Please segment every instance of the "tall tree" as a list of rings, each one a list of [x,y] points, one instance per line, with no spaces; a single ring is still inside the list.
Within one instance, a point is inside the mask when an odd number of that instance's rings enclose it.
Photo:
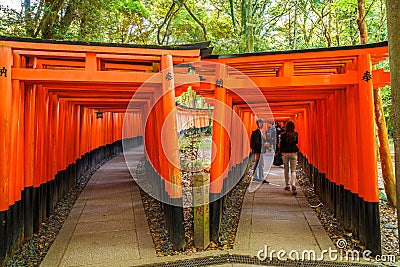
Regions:
[[[382,169],[382,174],[384,182],[385,191],[387,196],[388,203],[392,206],[396,206],[396,188],[390,151],[387,128],[384,116],[382,104],[382,99],[380,89],[376,89],[378,90],[373,90],[374,98],[375,120],[378,130],[380,161]],[[360,44],[368,44],[368,36],[366,20],[365,1],[363,0],[358,0],[358,15],[357,21],[360,37]]]
[[[34,32],[33,26],[32,23],[32,18],[31,14],[32,10],[31,5],[31,1],[29,0],[24,0],[23,9],[24,7],[24,21],[27,33],[29,36],[33,36]]]
[[[62,7],[64,3],[64,0],[47,0],[43,1],[40,1],[40,6],[43,6],[43,15],[41,19],[37,28],[33,34],[33,37],[36,37],[41,33],[42,38],[47,39],[53,39],[54,37],[55,32],[54,25],[58,16],[58,14]]]
[[[395,168],[396,184],[398,189],[400,188],[400,79],[399,81],[400,73],[400,65],[398,64],[400,61],[400,46],[397,44],[400,39],[400,1],[396,0],[387,0],[386,4],[387,15],[388,35],[391,77],[392,99],[392,116],[393,130],[395,153]],[[400,201],[397,201],[397,211],[398,221],[400,224]],[[400,190],[397,191],[397,199],[400,199]]]
[[[193,13],[191,9],[185,0],[173,0],[171,5],[162,22],[158,27],[157,34],[157,41],[159,45],[168,44],[169,38],[172,33],[171,27],[169,27],[173,25],[173,20],[176,19],[182,9],[186,11],[190,18],[192,20],[201,27],[203,35],[203,40],[207,41],[207,31],[205,26],[201,20],[197,18],[197,16]],[[162,39],[160,38],[163,34]]]

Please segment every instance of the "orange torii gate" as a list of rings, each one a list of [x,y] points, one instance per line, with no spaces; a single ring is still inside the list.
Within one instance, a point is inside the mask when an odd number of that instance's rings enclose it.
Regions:
[[[347,230],[351,231],[365,245],[375,253],[380,253],[379,200],[377,178],[373,100],[373,90],[390,83],[389,73],[376,68],[377,64],[388,57],[387,42],[369,45],[338,48],[331,48],[296,51],[255,53],[251,54],[211,56],[207,59],[228,65],[245,74],[255,82],[267,100],[276,121],[293,120],[297,126],[302,166],[309,176],[323,202],[327,204]],[[224,81],[227,87],[234,90],[241,88],[241,80],[235,78],[235,73],[230,73],[229,78]],[[232,103],[244,111],[249,110],[249,105],[243,104],[241,100],[232,96]],[[205,92],[205,87],[195,91]]]
[[[157,72],[172,65],[200,60],[200,50],[208,47],[208,43],[170,47],[150,46],[107,46],[94,43],[90,44],[21,39],[0,38],[0,63],[2,72],[0,78],[0,141],[0,263],[6,258],[22,239],[29,239],[38,228],[42,220],[49,216],[58,200],[75,185],[80,174],[102,160],[120,152],[122,148],[121,139],[125,138],[130,145],[141,145],[144,127],[144,109],[153,103],[155,92],[154,88],[165,88],[161,79],[154,81],[145,92],[131,101],[132,96],[140,86]],[[149,120],[153,133],[160,128],[158,124],[173,108],[175,104],[174,94],[163,102],[161,108],[156,105],[152,112],[154,119]],[[169,165],[162,162],[161,166],[155,165],[157,170],[170,172]],[[179,191],[170,197],[180,197]],[[158,151],[153,147],[147,151],[154,152]],[[175,79],[179,81],[180,75],[175,75]],[[98,115],[103,119],[95,119]]]
[[[377,253],[380,249],[377,179],[373,117],[372,90],[389,83],[389,73],[372,68],[388,56],[387,43],[351,47],[237,55],[211,55],[207,43],[171,47],[93,44],[1,38],[0,45],[0,191],[0,261],[9,255],[22,238],[30,238],[42,220],[48,216],[55,204],[74,184],[79,175],[97,162],[121,151],[121,139],[130,140],[130,145],[140,145],[145,138],[146,154],[163,183],[166,197],[174,202],[182,200],[178,157],[164,154],[161,139],[162,123],[175,108],[174,97],[180,95],[190,85],[199,95],[220,101],[233,112],[213,112],[227,127],[214,122],[213,141],[217,144],[211,169],[212,186],[209,193],[217,196],[211,208],[216,220],[212,221],[212,238],[218,238],[218,217],[222,203],[219,198],[222,190],[232,183],[231,178],[238,175],[249,155],[248,137],[255,126],[255,118],[272,116],[260,104],[259,96],[247,91],[243,74],[250,78],[260,89],[277,121],[294,120],[300,135],[301,163],[310,177],[323,201],[328,204],[338,219],[342,220],[346,229],[351,231],[370,249]],[[173,214],[177,218],[182,215],[182,210],[173,205],[166,205],[171,220],[169,225],[176,248],[183,245],[183,228],[171,223]],[[222,64],[212,72],[199,69],[188,75],[187,64],[201,61]],[[167,130],[172,136],[167,148],[173,150],[177,144],[179,114]],[[246,129],[244,135],[235,130],[241,125]],[[241,141],[234,144],[230,143],[231,138]]]

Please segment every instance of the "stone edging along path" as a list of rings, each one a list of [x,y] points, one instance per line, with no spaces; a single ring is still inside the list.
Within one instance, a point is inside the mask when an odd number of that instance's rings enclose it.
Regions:
[[[80,194],[83,190],[93,174],[103,165],[116,156],[110,158],[100,162],[83,174],[79,179],[79,184],[72,189],[57,203],[53,213],[45,220],[41,224],[39,230],[30,240],[26,240],[21,246],[6,263],[6,266],[39,266],[41,262],[45,257],[55,239],[56,239],[57,235],[67,218]]]

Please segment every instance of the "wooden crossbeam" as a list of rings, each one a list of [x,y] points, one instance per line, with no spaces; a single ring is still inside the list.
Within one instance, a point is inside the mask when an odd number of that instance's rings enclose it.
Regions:
[[[161,55],[168,54],[174,56],[188,57],[199,56],[200,54],[199,49],[172,49],[152,48],[148,48],[144,47],[142,48],[128,47],[106,46],[75,45],[65,44],[55,44],[47,43],[29,42],[7,41],[0,40],[0,46],[7,46],[17,50],[43,51],[68,53],[69,52],[90,52],[110,54],[114,53],[117,54],[121,54],[122,49],[124,54],[143,55],[155,55],[159,56]],[[35,49],[31,50],[33,46]]]
[[[12,79],[16,80],[32,82],[69,82],[73,81],[75,83],[105,83],[110,85],[113,84],[128,84],[131,86],[139,86],[144,83],[153,84],[162,84],[162,75],[153,76],[155,73],[137,72],[134,71],[130,72],[108,71],[91,71],[69,70],[59,70],[37,69],[12,68]],[[200,78],[195,74],[176,74],[174,77],[176,85],[187,84],[198,86],[200,82]]]

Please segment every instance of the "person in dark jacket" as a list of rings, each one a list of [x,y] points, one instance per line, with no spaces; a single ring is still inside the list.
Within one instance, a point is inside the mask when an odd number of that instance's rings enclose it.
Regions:
[[[278,151],[279,149],[280,138],[282,131],[282,127],[281,127],[279,122],[277,122],[275,126],[277,139],[276,142],[276,146],[275,151]]]
[[[295,185],[296,177],[296,173],[297,153],[299,150],[297,146],[298,142],[298,133],[294,131],[295,127],[294,123],[292,121],[288,121],[286,125],[285,132],[281,134],[280,149],[282,155],[284,170],[285,183],[286,185],[284,189],[288,191],[291,189],[293,194],[295,195],[297,194]],[[290,174],[290,179],[288,178]]]
[[[262,129],[264,124],[263,120],[259,119],[256,123],[258,128],[252,132],[251,137],[250,143],[250,147],[254,156],[254,163],[253,170],[254,180],[262,181],[266,183],[268,183],[264,178],[263,171],[264,167],[262,155],[265,152],[264,143],[265,138],[264,138]]]
[[[267,149],[269,150],[267,151],[272,151],[276,146],[276,128],[272,125],[274,124],[268,124],[267,129],[265,134],[266,136],[265,140],[268,145]]]

